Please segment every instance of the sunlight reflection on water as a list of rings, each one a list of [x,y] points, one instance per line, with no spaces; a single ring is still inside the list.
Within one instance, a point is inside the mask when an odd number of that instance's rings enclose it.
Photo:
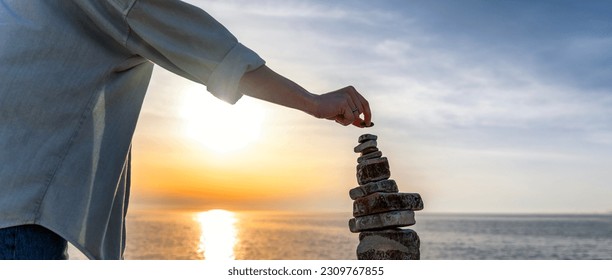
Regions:
[[[125,258],[135,260],[196,260],[217,258],[247,260],[355,260],[358,243],[358,235],[350,232],[347,225],[350,213],[337,213],[237,212],[222,211],[194,212],[149,211],[132,211],[127,220],[128,232]],[[473,214],[439,214],[419,213],[417,224],[412,227],[421,237],[421,258],[451,260],[485,259],[612,259],[612,215],[495,215]],[[69,250],[71,259],[87,259],[72,245]]]
[[[238,242],[236,224],[238,220],[233,212],[225,210],[216,209],[203,212],[200,212],[195,215],[195,219],[199,222],[202,231],[199,245],[198,252],[202,254],[206,260],[235,260],[235,254],[234,250],[237,243]]]

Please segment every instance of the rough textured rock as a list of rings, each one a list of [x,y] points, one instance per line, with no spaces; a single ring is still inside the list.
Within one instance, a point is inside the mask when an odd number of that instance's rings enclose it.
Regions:
[[[415,223],[414,215],[414,211],[404,210],[406,211],[395,211],[376,214],[358,217],[353,218],[349,220],[349,228],[351,232],[359,232],[369,230],[386,229],[390,228],[414,225]]]
[[[360,243],[357,248],[357,258],[360,260],[416,260],[420,259],[420,241],[416,232],[409,229],[393,229],[395,230],[369,231],[361,232],[359,236]]]
[[[354,200],[361,197],[371,194],[375,192],[396,193],[398,192],[398,187],[395,181],[390,179],[391,180],[384,180],[375,182],[371,182],[354,188],[349,191],[350,198]]]
[[[417,193],[383,193],[378,192],[356,199],[353,204],[353,215],[357,217],[374,214],[392,211],[407,210],[417,211],[423,209],[423,202],[420,195]]]
[[[368,140],[368,141],[361,143],[354,148],[354,152],[357,153],[361,153],[365,150],[369,148],[375,148],[377,147],[377,143],[376,140]]]
[[[378,137],[376,135],[370,134],[363,134],[358,138],[358,142],[361,143],[363,143],[370,140],[377,140]]]
[[[382,157],[373,159],[365,160],[357,165],[357,180],[359,185],[364,185],[368,183],[383,180],[390,178],[390,170],[388,161],[386,157]]]

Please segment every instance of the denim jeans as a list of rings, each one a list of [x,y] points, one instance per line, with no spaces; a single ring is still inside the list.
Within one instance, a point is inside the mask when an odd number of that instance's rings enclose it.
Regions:
[[[39,225],[24,225],[0,229],[0,260],[64,260],[68,259],[67,248],[67,241],[53,232]]]

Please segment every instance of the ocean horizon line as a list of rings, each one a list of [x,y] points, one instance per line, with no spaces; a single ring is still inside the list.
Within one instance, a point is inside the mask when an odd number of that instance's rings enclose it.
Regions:
[[[133,211],[136,212],[164,212],[175,213],[179,212],[188,213],[197,213],[215,210],[223,210],[238,213],[265,213],[288,214],[346,214],[352,217],[352,211],[327,209],[313,210],[287,209],[233,209],[229,207],[225,208],[221,207],[199,208],[187,207],[188,208],[168,207],[167,208],[161,207],[136,207],[128,210],[128,214]],[[580,212],[562,211],[546,211],[504,212],[489,212],[485,211],[481,212],[473,211],[433,211],[422,210],[415,212],[419,215],[450,215],[467,216],[471,215],[488,216],[578,216],[599,215],[603,216],[612,215],[612,210],[606,211],[584,211]]]

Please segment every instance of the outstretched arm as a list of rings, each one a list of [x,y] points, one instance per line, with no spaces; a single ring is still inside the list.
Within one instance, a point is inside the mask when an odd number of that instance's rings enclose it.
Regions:
[[[240,82],[239,89],[243,94],[280,105],[300,110],[318,118],[323,118],[333,120],[343,125],[347,125],[352,124],[358,127],[367,127],[371,126],[371,111],[367,100],[351,86],[323,94],[314,94],[309,92],[294,82],[273,71],[265,65],[255,70],[245,73]]]

